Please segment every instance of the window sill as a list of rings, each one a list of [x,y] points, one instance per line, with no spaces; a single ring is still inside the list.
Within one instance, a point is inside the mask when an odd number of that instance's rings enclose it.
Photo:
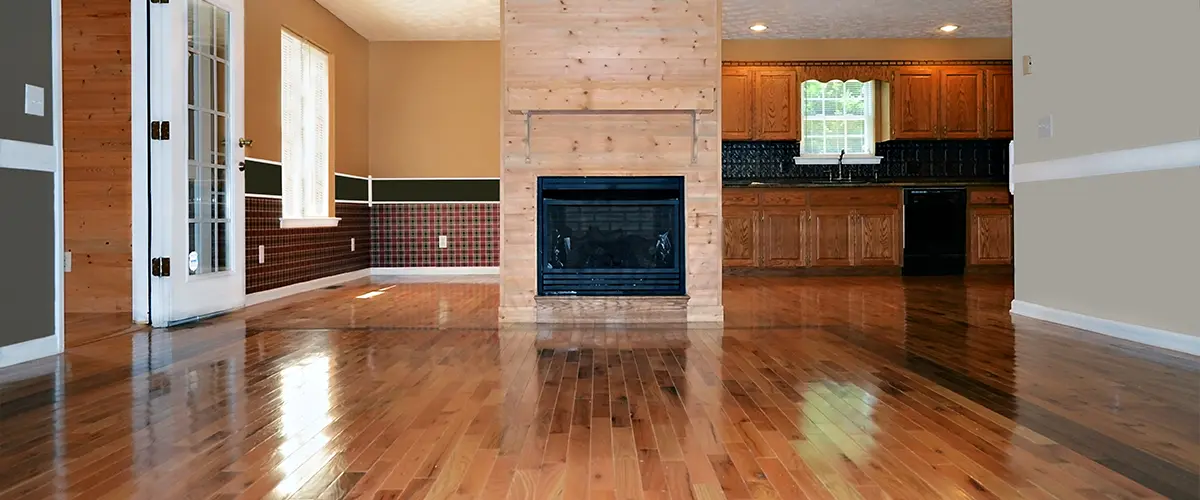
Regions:
[[[838,164],[838,160],[837,156],[802,156],[793,158],[796,165],[834,165]],[[841,163],[844,165],[875,165],[881,163],[882,156],[873,156],[859,155],[857,156],[847,156],[843,158]]]
[[[286,229],[293,228],[309,228],[332,227],[337,227],[341,218],[315,217],[313,218],[280,218],[280,228]]]

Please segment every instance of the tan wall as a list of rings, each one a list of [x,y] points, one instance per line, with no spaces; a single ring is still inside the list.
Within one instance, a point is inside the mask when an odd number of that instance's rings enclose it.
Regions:
[[[246,2],[246,136],[255,141],[246,156],[276,161],[281,159],[280,126],[280,31],[285,28],[299,35],[330,53],[333,70],[331,83],[333,98],[330,105],[333,116],[331,154],[333,171],[359,175],[368,175],[368,95],[368,42],[313,0],[253,0]]]
[[[500,45],[499,41],[419,41],[415,42],[376,42],[370,44],[369,126],[371,175],[378,177],[498,177],[500,172]]]
[[[1091,0],[1015,0],[1014,5],[1014,44],[1016,57],[1027,54],[1034,58],[1033,75],[1015,77],[1015,158],[1018,165],[1200,139],[1200,94],[1190,90],[1200,78],[1195,51],[1200,45],[1200,7],[1195,0],[1157,0],[1149,2],[1095,2]],[[1015,193],[1016,299],[1062,311],[1200,336],[1200,312],[1195,303],[1200,236],[1196,232],[1195,214],[1200,213],[1200,167],[1016,184]],[[1038,138],[1038,118],[1053,115],[1054,137]]]
[[[1014,0],[1014,46],[1016,57],[1032,55],[1035,73],[1022,77],[1018,66],[1014,85],[1017,164],[1154,145],[1200,138],[1200,92],[1194,92],[1200,73],[1196,51],[1200,46],[1200,5],[1196,0],[1112,1],[1074,0]],[[1054,136],[1048,139],[1037,138],[1038,119],[1053,114]],[[1068,36],[1062,27],[1070,27]]]
[[[1200,213],[1200,165],[1194,168],[1135,173],[1017,184],[1015,200],[1016,299],[1078,314],[1200,336],[1200,309],[1196,308],[1197,284],[1200,279],[1195,257],[1200,254],[1200,234],[1195,229],[1195,216]]]
[[[953,60],[976,59],[1012,59],[1012,39],[997,39],[824,39],[802,40],[723,40],[722,45],[722,58],[726,61],[842,60]]]

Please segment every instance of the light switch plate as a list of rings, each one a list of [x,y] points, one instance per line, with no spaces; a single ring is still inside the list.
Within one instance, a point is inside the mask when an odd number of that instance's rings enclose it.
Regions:
[[[1053,126],[1053,115],[1046,115],[1039,119],[1038,124],[1038,137],[1043,139],[1048,138],[1052,138],[1054,133]]]
[[[263,245],[259,245],[258,248],[258,263],[262,265],[265,261],[265,246]]]
[[[69,251],[64,252],[64,261],[63,263],[64,273],[71,272],[72,268],[72,253]]]
[[[25,113],[29,115],[40,116],[45,116],[45,93],[44,88],[37,86],[25,84]]]
[[[350,251],[353,252],[355,251],[355,238],[352,237],[350,241]]]
[[[444,249],[448,248],[448,237],[445,235],[439,235],[438,238],[438,246],[440,249]]]

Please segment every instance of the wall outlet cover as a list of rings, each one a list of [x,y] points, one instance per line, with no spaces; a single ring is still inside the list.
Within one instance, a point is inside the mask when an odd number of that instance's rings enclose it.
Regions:
[[[265,246],[263,245],[259,245],[258,248],[258,263],[262,265],[265,261]]]
[[[1048,138],[1052,138],[1054,133],[1053,124],[1053,114],[1047,115],[1039,119],[1038,124],[1038,137],[1043,139]]]
[[[356,244],[355,243],[355,238],[352,237],[350,241],[350,251],[353,252],[355,251]]]
[[[45,116],[45,93],[44,88],[37,86],[25,84],[25,113],[29,115],[38,116]]]
[[[69,251],[64,252],[64,263],[63,261],[64,272],[71,272],[72,268],[72,253]]]
[[[438,238],[438,246],[440,249],[444,249],[448,248],[448,237],[445,235],[439,235]]]
[[[1032,56],[1026,55],[1022,57],[1022,68],[1023,75],[1033,75],[1033,67]]]

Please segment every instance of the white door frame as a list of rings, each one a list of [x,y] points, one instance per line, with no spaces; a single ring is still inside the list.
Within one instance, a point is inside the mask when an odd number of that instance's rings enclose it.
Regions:
[[[151,66],[150,29],[150,4],[144,0],[130,0],[131,12],[131,71],[132,201],[132,300],[133,320],[138,323],[151,323],[151,280],[150,261],[152,257],[153,234],[150,148],[153,144],[150,138],[150,84]],[[237,168],[244,155],[242,148],[230,148],[229,163],[230,184],[239,187],[233,190],[227,202],[233,213],[233,248],[228,258],[240,277],[239,292],[244,300],[246,271],[245,248],[244,175]],[[235,58],[243,64],[239,77],[229,89],[235,100],[234,108],[244,115],[244,49],[245,43],[243,10],[241,20],[243,35],[239,43],[230,43],[231,59]],[[171,273],[187,272],[186,262],[175,262]],[[245,135],[241,127],[230,124],[235,129],[233,136]],[[218,0],[214,4],[226,3]]]

